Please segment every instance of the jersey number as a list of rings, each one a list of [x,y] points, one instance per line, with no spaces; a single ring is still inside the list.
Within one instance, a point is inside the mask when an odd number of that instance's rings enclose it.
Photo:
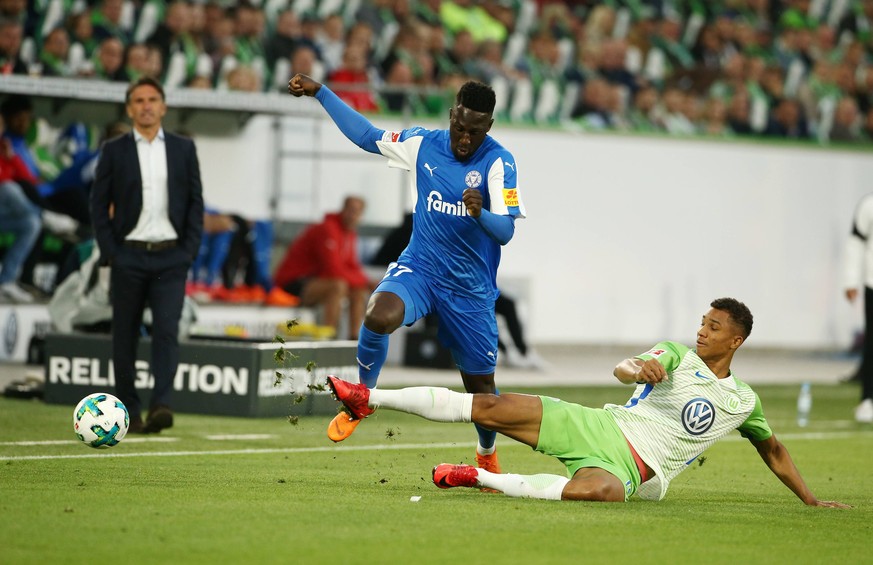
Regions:
[[[390,276],[395,277],[399,276],[404,273],[413,272],[411,268],[401,265],[396,262],[389,263],[389,265],[385,275],[382,279],[387,278]]]

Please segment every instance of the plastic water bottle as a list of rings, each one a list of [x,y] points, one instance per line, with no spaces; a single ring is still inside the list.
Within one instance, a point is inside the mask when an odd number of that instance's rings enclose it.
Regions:
[[[809,382],[804,382],[801,387],[797,402],[797,425],[800,427],[805,427],[808,425],[810,412],[812,407],[812,401],[811,386]]]

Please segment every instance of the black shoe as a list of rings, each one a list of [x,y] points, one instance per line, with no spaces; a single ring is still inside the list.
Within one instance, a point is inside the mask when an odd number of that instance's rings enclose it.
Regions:
[[[173,413],[169,407],[161,405],[155,407],[150,410],[149,415],[144,427],[144,433],[158,433],[162,430],[173,426]]]
[[[21,380],[10,383],[4,390],[3,395],[8,398],[29,399],[44,397],[44,387],[43,383],[36,382],[29,380]]]
[[[147,433],[145,430],[145,426],[140,416],[136,418],[131,418],[127,434],[143,434]]]

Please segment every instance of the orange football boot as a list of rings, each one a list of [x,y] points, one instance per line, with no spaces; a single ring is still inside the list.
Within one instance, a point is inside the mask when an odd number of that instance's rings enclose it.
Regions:
[[[345,410],[340,412],[330,423],[328,429],[328,438],[335,442],[342,441],[351,435],[362,419],[372,414],[375,410],[368,407],[369,391],[365,385],[347,382],[330,374],[327,378],[327,383],[336,399],[343,403]]]
[[[477,467],[481,468],[487,471],[498,474],[502,472],[498,460],[496,451],[489,455],[482,455],[477,452],[476,455]]]
[[[328,427],[327,434],[330,440],[337,443],[342,441],[349,437],[360,423],[361,419],[353,419],[349,413],[343,410],[336,415],[330,423]]]

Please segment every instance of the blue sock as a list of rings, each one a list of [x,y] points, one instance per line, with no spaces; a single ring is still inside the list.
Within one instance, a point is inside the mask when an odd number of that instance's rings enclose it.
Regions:
[[[369,388],[375,388],[381,369],[387,359],[389,334],[378,334],[368,329],[362,324],[359,335],[357,351],[357,360],[359,367],[359,381]]]
[[[496,432],[480,426],[479,424],[474,424],[478,434],[479,440],[479,445],[485,449],[489,449],[493,447],[495,443],[497,434]]]
[[[494,447],[496,439],[497,432],[491,430],[480,426],[479,424],[474,424],[478,434],[479,440],[479,444],[482,448],[487,449]],[[499,395],[499,390],[495,388],[494,394]]]

